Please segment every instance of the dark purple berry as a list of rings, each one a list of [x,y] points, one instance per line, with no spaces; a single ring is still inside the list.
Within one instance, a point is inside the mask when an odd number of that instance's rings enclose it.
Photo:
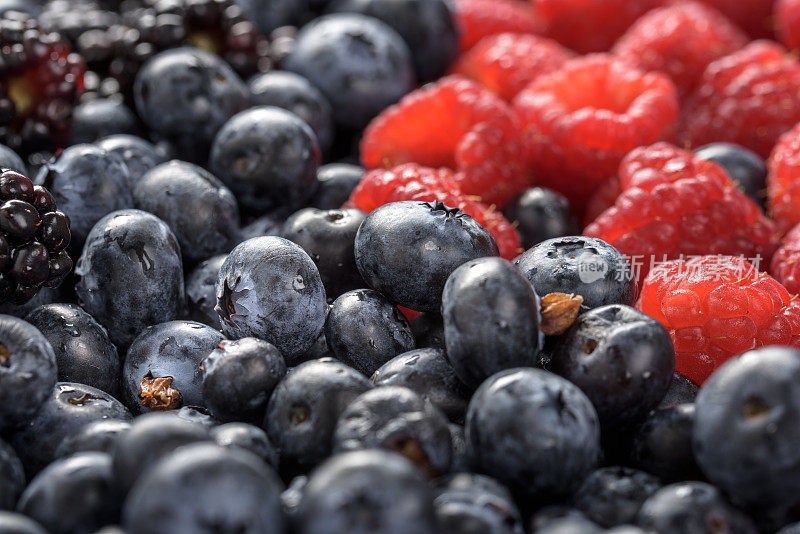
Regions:
[[[70,236],[69,221],[67,217],[63,212],[47,212],[42,218],[42,222],[39,231],[39,241],[44,244],[50,252],[57,252],[66,248],[70,241]]]
[[[46,247],[39,243],[34,242],[14,250],[12,254],[12,267],[10,273],[17,282],[22,285],[35,287],[43,283],[48,279],[49,273],[49,255]]]
[[[27,202],[33,201],[34,197],[34,187],[30,179],[23,175],[12,170],[6,170],[0,174],[0,199],[7,200],[14,199],[23,200]]]
[[[35,185],[33,189],[33,205],[40,214],[51,212],[56,210],[56,203],[49,191],[40,185]]]
[[[24,243],[27,242],[35,236],[38,227],[41,223],[41,219],[35,208],[29,203],[19,200],[9,200],[0,207],[0,231],[4,232],[13,241]]]

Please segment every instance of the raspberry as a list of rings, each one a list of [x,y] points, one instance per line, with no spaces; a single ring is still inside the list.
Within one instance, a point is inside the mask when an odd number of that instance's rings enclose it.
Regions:
[[[453,71],[480,82],[486,87],[508,101],[512,100],[522,89],[539,76],[557,70],[568,60],[576,56],[573,52],[563,47],[556,42],[539,36],[524,34],[504,33],[486,37],[460,58]]]
[[[627,30],[629,26],[647,11],[661,4],[663,0],[531,0],[545,28],[545,34],[570,48],[582,53],[607,51],[617,39]]]
[[[613,176],[599,187],[591,197],[587,203],[584,215],[584,226],[588,225],[602,214],[606,210],[614,206],[615,201],[621,193],[621,187],[617,177]]]
[[[456,23],[460,34],[459,45],[462,52],[469,50],[482,39],[487,36],[506,32],[519,33],[539,33],[541,26],[530,7],[518,0],[454,0]]]
[[[584,230],[585,235],[602,238],[641,265],[642,276],[648,272],[652,260],[675,259],[682,255],[714,254],[743,255],[748,258],[761,257],[768,260],[777,245],[777,232],[774,225],[754,202],[737,188],[722,167],[713,162],[700,159],[667,143],[659,143],[652,146],[639,148],[631,152],[620,165],[619,178],[622,191],[612,207],[604,212]]]
[[[710,5],[717,9],[724,14],[732,21],[749,33],[752,38],[767,38],[771,36],[772,32],[772,24],[771,17],[774,0],[701,0],[706,4]]]
[[[516,230],[499,211],[474,200],[459,190],[457,176],[450,169],[433,169],[412,163],[408,163],[388,170],[374,170],[367,173],[352,193],[344,207],[353,207],[369,212],[386,203],[407,200],[433,201],[439,200],[451,207],[457,207],[471,216],[488,230],[494,237],[501,255],[505,258],[511,259],[521,252],[519,235]]]
[[[713,142],[730,141],[744,146],[766,158],[779,136],[800,121],[800,63],[788,55],[781,45],[765,41],[757,41],[734,53],[710,63],[706,69],[697,88],[687,99],[683,110],[680,131],[681,141],[697,146]]]
[[[703,4],[695,2],[686,2],[652,10],[640,18],[617,42],[613,49],[614,54],[640,69],[648,71],[657,70],[669,75],[681,94],[685,95],[695,87],[708,64],[745,46],[749,38],[721,13]]]
[[[788,48],[792,50],[800,49],[800,1],[796,0],[778,0],[775,6],[775,14],[776,32],[781,42]]]
[[[680,259],[667,262],[653,269],[644,282],[637,308],[660,321],[669,331],[676,349],[676,370],[700,386],[714,370],[731,357],[748,350],[767,345],[783,345],[800,347],[800,302],[772,277],[759,271],[756,266],[739,257],[723,256],[699,256],[686,260]]]
[[[792,294],[796,294],[800,293],[800,225],[796,226],[784,236],[781,246],[774,254],[770,265],[770,273]]]
[[[782,135],[774,148],[768,161],[769,173],[767,179],[767,189],[768,203],[771,215],[779,229],[784,232],[789,230],[800,222],[800,125],[796,125],[793,129]]]
[[[451,76],[409,94],[397,104],[385,110],[369,124],[361,143],[361,159],[366,168],[389,167],[411,162],[430,167],[446,167],[459,171],[456,178],[463,193],[480,197],[483,203],[502,205],[509,198],[529,185],[518,126],[513,110],[498,97],[477,83],[459,76]]]
[[[581,212],[588,198],[602,183],[615,174],[621,160],[629,151],[638,146],[650,144],[668,137],[678,113],[678,101],[675,88],[666,76],[659,73],[644,73],[608,55],[592,55],[567,62],[563,68],[551,74],[540,77],[520,93],[513,103],[522,125],[526,149],[534,175],[540,184],[564,194],[577,212]]]

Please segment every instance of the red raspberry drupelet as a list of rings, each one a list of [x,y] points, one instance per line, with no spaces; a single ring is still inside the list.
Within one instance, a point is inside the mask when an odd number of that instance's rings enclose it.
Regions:
[[[768,161],[767,195],[770,212],[778,227],[783,233],[800,223],[800,124],[780,137]]]

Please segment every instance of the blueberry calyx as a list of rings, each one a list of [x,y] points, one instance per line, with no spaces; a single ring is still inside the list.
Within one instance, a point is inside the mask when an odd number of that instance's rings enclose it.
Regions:
[[[85,393],[77,397],[71,397],[66,400],[70,405],[80,406],[84,405],[87,401],[94,400],[100,400],[100,397],[95,396],[89,393]]]
[[[389,444],[390,449],[405,457],[426,474],[433,478],[440,476],[442,473],[435,469],[426,453],[418,440],[410,437],[401,436]]]
[[[9,366],[9,361],[12,355],[5,345],[0,344],[0,366],[7,367]]]
[[[154,377],[149,371],[140,384],[140,396],[142,406],[154,411],[160,411],[173,410],[181,407],[182,402],[181,395],[179,391],[171,387],[173,380],[171,376],[159,378]]]
[[[444,211],[446,218],[459,218],[464,216],[464,213],[458,208],[450,207],[446,205],[442,202],[438,200],[431,202],[426,202],[422,204],[429,208],[431,212]]]
[[[235,316],[245,316],[247,314],[237,313],[236,304],[241,297],[245,296],[248,290],[237,290],[241,281],[241,277],[238,277],[232,287],[226,278],[223,285],[223,290],[222,301],[225,307],[217,310],[221,313],[221,317],[227,324],[235,324]]]
[[[547,335],[559,335],[563,333],[570,327],[577,317],[583,302],[583,296],[556,292],[545,295],[541,300],[541,323],[540,328],[543,333]]]

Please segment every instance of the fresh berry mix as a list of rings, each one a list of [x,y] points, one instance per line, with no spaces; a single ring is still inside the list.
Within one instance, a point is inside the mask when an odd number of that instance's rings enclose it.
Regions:
[[[797,1],[778,0],[0,0],[0,533],[186,534],[798,534],[800,522],[800,188],[800,120]]]
[[[533,173],[539,183],[564,194],[579,213],[591,194],[615,173],[622,158],[635,147],[665,139],[669,136],[679,110],[675,86],[661,73],[646,73],[608,55],[591,55],[568,62],[559,70],[539,78],[519,93],[514,101],[514,107],[519,115],[526,154]]]
[[[681,259],[666,262],[651,271],[642,286],[637,308],[660,321],[668,330],[675,346],[677,371],[685,375],[697,384],[702,384],[717,367],[734,356],[748,350],[768,345],[800,346],[800,302],[772,277],[759,271],[758,267],[739,257],[727,256],[700,256],[685,260]]]
[[[698,2],[687,2],[674,4],[652,10],[638,20],[614,45],[613,53],[640,69],[648,71],[660,71],[666,73],[675,84],[682,96],[690,93],[698,83],[709,63],[742,48],[749,41],[743,31],[714,9]]]

